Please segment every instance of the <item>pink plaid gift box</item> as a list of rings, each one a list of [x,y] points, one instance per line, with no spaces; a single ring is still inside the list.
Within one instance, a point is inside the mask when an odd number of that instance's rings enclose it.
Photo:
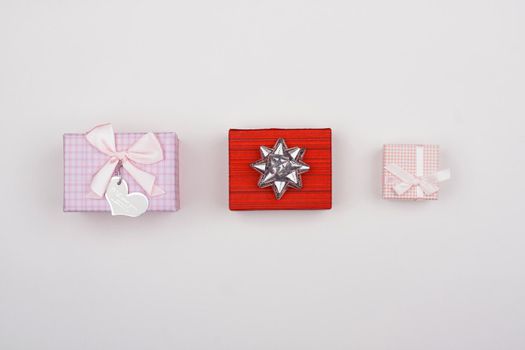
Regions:
[[[68,212],[110,212],[110,207],[104,196],[97,198],[92,198],[92,182],[94,177],[111,158],[92,145],[87,138],[87,134],[69,133],[63,135],[64,155],[64,204],[63,211]],[[149,204],[147,211],[175,211],[179,209],[178,158],[178,152],[179,144],[177,135],[173,132],[159,132],[154,135],[162,150],[162,159],[152,164],[142,164],[138,162],[128,161],[142,173],[145,172],[154,177],[154,186],[160,193],[148,194],[135,178],[124,168],[119,173],[129,186],[129,192],[137,192],[145,194],[148,198]],[[116,151],[123,154],[147,133],[114,133],[114,140]],[[112,127],[108,124],[101,127]]]
[[[446,180],[451,177],[449,169],[439,171],[440,155],[439,145],[408,144],[385,144],[383,152],[383,199],[390,199],[417,200],[434,200],[438,199],[439,188],[438,183]]]

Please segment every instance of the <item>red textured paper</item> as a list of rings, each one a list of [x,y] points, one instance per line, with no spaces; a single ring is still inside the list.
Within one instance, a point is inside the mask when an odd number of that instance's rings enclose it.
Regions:
[[[229,134],[229,204],[231,210],[276,210],[299,209],[330,209],[332,205],[331,143],[331,128],[319,129],[230,129]],[[310,166],[310,170],[302,174],[303,188],[299,190],[290,187],[281,199],[277,200],[271,187],[261,188],[257,186],[260,174],[249,166],[261,158],[259,147],[263,145],[272,148],[278,138],[283,138],[289,148],[294,147],[300,147],[306,149],[303,161]]]

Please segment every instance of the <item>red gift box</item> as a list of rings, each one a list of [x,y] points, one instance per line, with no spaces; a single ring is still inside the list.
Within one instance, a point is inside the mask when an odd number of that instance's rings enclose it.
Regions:
[[[321,129],[230,129],[229,134],[229,204],[230,210],[276,210],[299,209],[330,209],[332,205],[331,145],[331,128]],[[289,148],[298,147],[305,149],[303,160],[311,168],[306,172],[302,174],[302,188],[298,189],[294,188],[289,189],[281,199],[277,199],[271,187],[261,188],[257,186],[261,175],[250,166],[261,159],[260,146],[273,147],[279,138],[283,138]]]

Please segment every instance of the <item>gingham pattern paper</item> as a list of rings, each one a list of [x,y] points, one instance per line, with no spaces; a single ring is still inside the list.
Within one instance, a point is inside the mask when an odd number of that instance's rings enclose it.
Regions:
[[[92,199],[87,197],[92,177],[102,166],[108,160],[108,156],[102,153],[88,143],[84,134],[64,134],[64,212],[91,212],[110,211],[110,207],[105,198],[99,199]],[[133,163],[138,167],[156,176],[156,184],[164,190],[166,194],[149,198],[149,206],[148,211],[175,211],[179,208],[178,161],[178,139],[176,134],[171,132],[154,133],[160,142],[164,153],[164,160],[154,164],[148,165]],[[137,141],[144,133],[115,133],[115,139],[117,151],[124,151]],[[140,192],[148,195],[127,172],[122,168],[120,173],[129,186],[129,192]]]
[[[439,145],[403,144],[384,144],[383,155],[383,199],[397,199],[414,200],[423,199],[434,200],[438,199],[438,191],[430,195],[423,194],[422,198],[417,196],[417,190],[416,186],[412,186],[408,191],[401,195],[397,195],[393,189],[393,185],[400,182],[400,180],[384,168],[386,166],[392,164],[396,164],[416,177],[416,150],[419,146],[423,148],[424,161],[423,176],[428,176],[433,175],[439,170],[440,152]]]

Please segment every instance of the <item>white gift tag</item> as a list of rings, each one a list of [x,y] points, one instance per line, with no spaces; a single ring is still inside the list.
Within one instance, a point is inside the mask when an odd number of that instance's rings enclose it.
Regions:
[[[110,181],[105,196],[111,208],[111,212],[113,216],[120,215],[132,217],[136,217],[142,215],[147,209],[149,205],[148,199],[144,194],[136,192],[132,193],[128,193],[128,186],[126,182],[118,176],[113,176]]]

